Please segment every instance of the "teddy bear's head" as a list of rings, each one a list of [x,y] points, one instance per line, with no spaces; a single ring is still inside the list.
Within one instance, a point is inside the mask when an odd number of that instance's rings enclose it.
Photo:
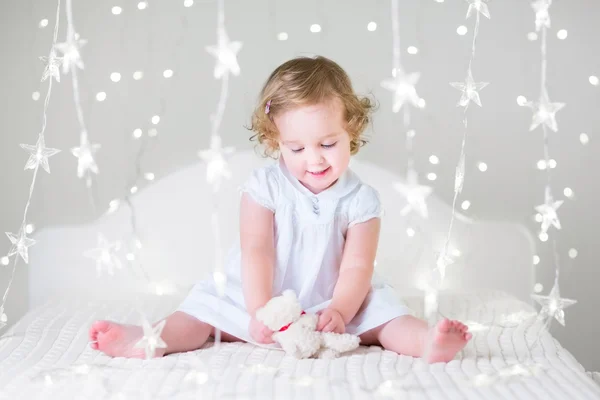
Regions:
[[[261,308],[256,311],[256,318],[273,331],[279,331],[281,328],[294,322],[301,316],[302,310],[301,306],[298,301],[295,292],[291,290],[285,290],[281,296],[274,297]]]

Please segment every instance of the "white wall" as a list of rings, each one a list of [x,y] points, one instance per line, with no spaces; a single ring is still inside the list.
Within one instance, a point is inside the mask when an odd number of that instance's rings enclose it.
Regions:
[[[155,173],[158,178],[195,161],[197,150],[208,146],[209,116],[217,107],[220,83],[212,79],[214,60],[203,48],[216,42],[216,2],[197,1],[193,7],[184,9],[182,0],[164,2],[150,1],[148,10],[138,11],[133,1],[116,0],[111,2],[74,1],[74,19],[80,35],[90,41],[83,51],[86,68],[81,77],[83,107],[92,140],[103,145],[97,157],[100,169],[95,194],[100,210],[92,210],[84,184],[75,177],[76,160],[67,149],[79,145],[70,76],[54,87],[49,109],[46,145],[64,151],[50,159],[51,176],[40,170],[28,219],[38,227],[88,221],[106,208],[111,199],[122,196],[134,171],[134,156],[140,143],[131,139],[133,128],[147,128],[150,117],[164,108],[158,135],[142,158],[142,170]],[[290,2],[233,0],[226,2],[226,26],[231,39],[245,42],[239,56],[242,75],[230,81],[230,94],[221,131],[228,145],[249,149],[248,133],[244,128],[261,84],[275,66],[292,56],[318,53],[332,58],[346,68],[359,92],[373,94],[381,104],[368,145],[358,156],[402,173],[407,162],[400,116],[391,113],[391,95],[379,86],[379,82],[390,75],[392,64],[389,1],[324,1]],[[597,226],[600,220],[595,204],[599,201],[598,187],[599,89],[588,83],[588,75],[600,75],[600,54],[596,50],[599,30],[594,16],[600,14],[600,3],[592,0],[557,2],[551,7],[552,25],[548,40],[548,83],[551,99],[568,103],[557,115],[560,132],[551,134],[550,151],[558,166],[553,172],[553,188],[558,198],[566,185],[574,190],[576,198],[565,202],[559,213],[564,229],[556,235],[562,263],[561,287],[563,295],[580,301],[567,311],[567,328],[556,329],[555,336],[589,369],[600,370],[600,356],[594,339],[600,332],[596,314],[598,271]],[[470,199],[473,207],[466,213],[474,217],[521,221],[536,229],[531,218],[534,206],[543,202],[545,174],[536,169],[536,162],[543,157],[541,131],[528,132],[532,112],[516,105],[517,96],[537,97],[539,90],[539,41],[529,41],[525,35],[534,29],[534,15],[527,1],[507,0],[489,4],[493,19],[482,19],[474,69],[475,79],[492,82],[481,93],[484,108],[470,110],[466,185],[461,199]],[[418,92],[427,102],[426,111],[414,113],[416,165],[424,180],[426,172],[436,171],[435,191],[450,203],[462,131],[460,109],[455,107],[460,94],[447,83],[465,78],[472,32],[459,37],[455,29],[464,23],[471,30],[475,19],[465,21],[466,1],[413,0],[400,2],[402,61],[407,71],[421,70]],[[38,83],[44,66],[36,57],[49,53],[56,2],[5,2],[0,13],[0,44],[4,56],[0,68],[0,230],[12,232],[19,228],[31,178],[31,171],[22,171],[28,155],[17,146],[21,143],[34,144],[41,125],[42,100],[32,101],[31,94],[38,89],[44,97],[47,85]],[[27,309],[25,299],[27,266],[20,263],[7,306],[12,319]],[[539,243],[542,262],[536,268],[547,293],[554,273],[548,243]],[[10,268],[0,270],[0,287],[3,291],[10,276]],[[579,133],[588,132],[591,142],[585,147],[579,141]],[[98,91],[106,91],[108,100],[100,103],[93,99]],[[317,22],[324,27],[320,34],[311,33],[308,26]],[[476,169],[477,161],[485,161],[490,168],[483,174]],[[138,82],[130,77],[135,70],[143,70],[146,76]],[[115,70],[124,76],[116,85],[108,78]],[[116,17],[109,12],[113,5],[123,6],[123,13]],[[557,29],[568,29],[567,40],[556,39]],[[169,68],[176,72],[170,80],[162,78],[162,70]],[[282,42],[275,39],[279,31],[287,31],[290,39]],[[432,153],[442,160],[437,167],[427,163]],[[410,44],[419,48],[418,55],[408,55],[405,50]],[[0,241],[0,254],[7,254],[9,240]],[[576,259],[567,258],[567,250],[573,247],[579,251]],[[379,29],[368,33],[366,24],[376,20]],[[37,28],[41,18],[49,18],[48,28]],[[62,13],[59,39],[64,37],[65,17]]]

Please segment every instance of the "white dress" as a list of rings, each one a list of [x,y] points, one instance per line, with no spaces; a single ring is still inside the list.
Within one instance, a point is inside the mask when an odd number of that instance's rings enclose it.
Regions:
[[[274,212],[276,261],[272,295],[277,296],[287,289],[294,289],[305,312],[315,313],[329,306],[339,272],[347,230],[352,226],[382,216],[383,212],[377,191],[364,183],[348,168],[333,186],[315,195],[302,185],[287,169],[283,160],[255,170],[241,188],[242,192],[248,192],[255,201]],[[248,329],[250,317],[246,310],[241,283],[241,253],[239,240],[229,253],[226,265],[227,284],[224,297],[220,299],[212,279],[196,283],[178,309],[225,332],[245,341],[256,344],[249,335]],[[358,335],[398,317],[413,313],[400,299],[397,293],[391,286],[381,282],[374,276],[372,287],[363,304],[354,318],[346,327],[346,332]]]

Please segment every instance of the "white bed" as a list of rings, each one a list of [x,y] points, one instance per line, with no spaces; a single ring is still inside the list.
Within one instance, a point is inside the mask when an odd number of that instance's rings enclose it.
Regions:
[[[130,229],[130,212],[126,206],[85,226],[59,226],[39,231],[34,238],[39,242],[30,249],[29,282],[29,313],[0,338],[0,399],[134,399],[241,398],[274,399],[305,398],[348,398],[367,399],[379,397],[418,399],[600,399],[600,387],[594,382],[595,374],[590,374],[533,318],[523,319],[534,314],[528,297],[534,282],[531,265],[533,251],[531,238],[520,225],[489,221],[477,223],[459,215],[451,244],[460,256],[448,270],[449,291],[440,298],[440,313],[468,321],[476,332],[473,341],[451,363],[427,365],[420,360],[366,347],[337,360],[295,360],[276,350],[268,350],[241,343],[223,344],[219,347],[209,343],[203,349],[153,360],[112,359],[88,347],[87,329],[93,320],[103,318],[138,324],[142,313],[151,320],[162,318],[174,309],[194,280],[208,276],[213,264],[215,245],[210,223],[213,201],[204,181],[205,167],[200,164],[179,171],[153,184],[134,198],[140,238],[144,246],[139,259],[154,283],[150,286],[125,267],[114,275],[97,278],[94,262],[83,257],[83,252],[96,246],[96,235],[100,231],[111,241],[126,237]],[[352,168],[380,191],[386,211],[376,266],[418,313],[422,315],[422,299],[417,291],[423,271],[433,265],[436,250],[442,245],[450,216],[449,207],[433,196],[429,199],[429,220],[405,219],[399,215],[404,201],[391,187],[400,178],[373,165],[354,160]],[[237,187],[260,161],[252,152],[237,153],[230,161],[233,177],[224,187],[218,200],[222,243],[229,245],[235,238],[237,226]],[[418,233],[413,237],[406,236],[407,223]],[[149,287],[163,295],[147,294]]]

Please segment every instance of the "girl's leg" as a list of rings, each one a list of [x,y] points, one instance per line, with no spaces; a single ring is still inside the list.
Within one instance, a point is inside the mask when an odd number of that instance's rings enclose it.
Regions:
[[[97,321],[91,326],[89,334],[92,348],[103,352],[110,356],[115,357],[144,358],[145,353],[143,348],[134,348],[135,344],[143,337],[143,329],[139,326],[118,324],[110,321]],[[166,349],[156,349],[155,357],[160,357],[167,354],[190,351],[200,348],[214,331],[212,326],[178,310],[167,318],[161,337],[167,345]],[[223,332],[221,336],[223,341],[233,341],[238,339]]]
[[[472,336],[467,327],[458,321],[452,321],[445,319],[438,322],[436,326],[430,328],[426,322],[410,315],[406,315],[394,319],[361,335],[361,343],[367,345],[380,345],[386,349],[401,354],[416,357],[423,357],[429,362],[446,362],[452,360],[457,353],[465,346]]]

